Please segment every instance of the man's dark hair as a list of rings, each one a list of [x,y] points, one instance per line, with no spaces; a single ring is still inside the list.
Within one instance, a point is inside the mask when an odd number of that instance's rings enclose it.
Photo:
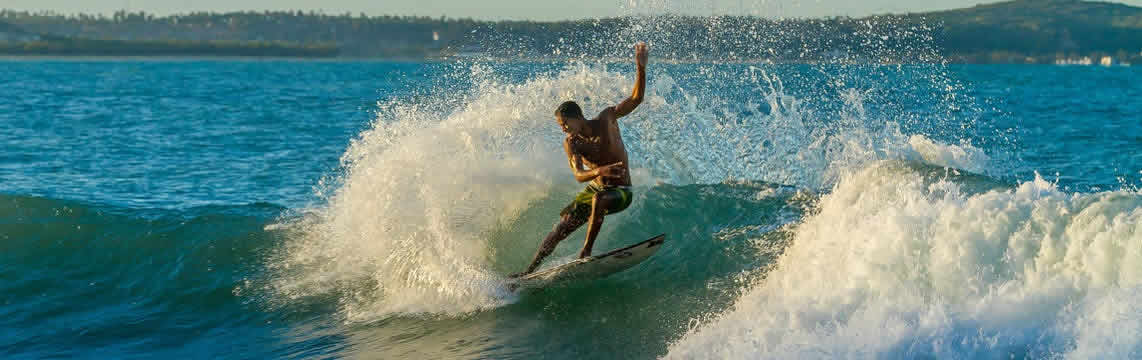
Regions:
[[[580,107],[576,102],[572,101],[565,101],[555,110],[555,115],[565,117],[584,118],[582,111]]]

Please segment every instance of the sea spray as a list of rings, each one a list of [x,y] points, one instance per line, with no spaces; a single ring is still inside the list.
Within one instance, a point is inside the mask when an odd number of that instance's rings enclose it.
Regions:
[[[1072,354],[1081,358],[1138,353],[1138,337],[1101,337],[1105,329],[1125,324],[1127,333],[1135,331],[1139,312],[1122,306],[1135,299],[1142,275],[1142,195],[1124,191],[1069,195],[1041,177],[1012,189],[974,193],[962,191],[960,183],[923,175],[892,162],[883,162],[852,173],[820,200],[818,212],[796,227],[794,238],[773,271],[720,317],[692,331],[671,346],[669,358],[830,358],[937,357],[941,358],[1044,357]]]
[[[547,196],[555,186],[568,187],[573,181],[566,175],[560,137],[550,112],[564,99],[579,99],[587,109],[600,109],[621,96],[626,79],[613,73],[584,69],[572,70],[549,77],[538,77],[520,84],[504,84],[489,76],[481,76],[485,68],[473,66],[476,82],[467,99],[452,110],[433,112],[420,102],[397,102],[384,105],[373,128],[356,139],[342,158],[345,170],[341,183],[313,220],[296,224],[304,228],[276,262],[280,269],[275,288],[289,298],[338,294],[344,315],[351,320],[366,320],[411,313],[459,314],[509,303],[515,297],[504,287],[503,276],[490,270],[490,245],[485,240],[489,231],[511,221],[534,201]],[[521,251],[532,251],[535,244],[520,244]]]
[[[518,61],[451,68],[444,63],[306,62],[13,62],[3,94],[19,111],[8,112],[10,162],[4,167],[9,214],[3,231],[4,323],[0,352],[12,357],[356,357],[405,358],[651,358],[673,352],[676,357],[712,357],[735,351],[765,357],[825,348],[854,357],[905,358],[1138,358],[1139,287],[1128,283],[1138,265],[1103,255],[1130,254],[1138,245],[1114,246],[1136,218],[1134,207],[1113,208],[1137,192],[1137,120],[1120,114],[1138,114],[1129,70],[998,66],[885,65],[859,51],[817,64],[771,64],[731,59],[651,61],[651,98],[621,123],[629,145],[650,144],[631,157],[635,170],[635,204],[605,225],[599,249],[617,246],[655,231],[670,233],[671,244],[639,267],[602,279],[515,297],[498,297],[498,276],[521,268],[566,201],[581,188],[568,179],[563,159],[538,146],[534,155],[509,152],[510,157],[550,156],[560,163],[528,172],[555,172],[523,181],[525,204],[491,204],[508,210],[494,225],[472,224],[461,211],[439,212],[439,228],[451,231],[492,228],[455,238],[484,244],[451,246],[465,278],[437,281],[461,285],[451,293],[383,273],[388,254],[368,243],[381,241],[365,222],[333,219],[333,205],[352,210],[344,186],[370,177],[347,172],[423,135],[475,101],[507,94],[506,103],[532,104],[512,96],[548,97],[519,88],[549,81],[561,87],[578,86],[570,77],[585,79],[595,99],[581,99],[590,114],[626,95],[630,82],[629,41],[594,38],[624,62],[616,65],[585,58],[574,64]],[[798,242],[820,243],[823,236],[798,236],[807,221],[820,229],[833,219],[883,221],[895,205],[898,226],[1005,239],[984,223],[1039,213],[1023,223],[1051,230],[1038,237],[1070,261],[1042,261],[1045,269],[1087,262],[1105,264],[1088,276],[1054,276],[1059,297],[1047,290],[1004,311],[987,305],[1019,300],[1009,291],[1032,288],[940,271],[939,283],[996,295],[935,297],[879,296],[892,306],[878,306],[866,295],[913,287],[916,294],[950,293],[923,286],[874,284],[866,290],[823,288],[818,299],[793,286],[790,297],[832,305],[844,289],[855,306],[822,308],[818,313],[845,314],[811,329],[766,320],[765,310],[729,312],[732,305],[749,310],[748,294],[780,295],[764,279],[817,270],[774,260]],[[668,23],[623,34],[635,40],[651,32],[654,50],[695,49],[714,55],[727,53],[683,43],[718,43],[703,34],[672,32]],[[729,335],[709,351],[683,351],[736,318],[757,335],[767,328],[790,342]],[[329,176],[311,209],[297,209],[300,194],[344,153],[344,170]],[[996,262],[994,244],[964,235],[979,260],[953,260],[974,266]],[[904,160],[882,174],[841,187],[837,184],[883,159]],[[934,227],[922,204],[944,198],[948,229]],[[890,247],[863,267],[870,269],[908,262]],[[379,281],[416,288],[407,299],[385,299]],[[142,78],[132,88],[97,86],[119,72]],[[977,124],[966,96],[992,96]],[[858,259],[837,260],[834,251],[819,261],[837,273]],[[558,130],[537,119],[534,135],[558,142]],[[512,141],[473,136],[477,147],[510,148]],[[1023,144],[1010,159],[993,144],[1009,140]],[[313,214],[264,228],[280,212]],[[1008,280],[1016,266],[993,266],[985,273]],[[364,118],[380,92],[382,98],[375,125]],[[574,255],[575,243],[559,247],[552,263]],[[1027,252],[1037,236],[1007,236]],[[740,43],[765,53],[771,46],[762,38]],[[839,189],[847,207],[819,197]],[[358,184],[352,194],[379,199],[368,186]],[[1074,246],[1077,235],[1093,231],[1089,246]],[[1003,197],[992,207],[957,204]],[[1037,168],[1048,179],[1030,186],[1015,180],[1032,181]],[[286,206],[228,206],[264,200]],[[879,228],[849,225],[843,236]],[[185,212],[160,209],[204,204],[214,204]],[[788,27],[783,33],[813,37],[814,32]],[[886,195],[897,188],[925,196],[896,196]],[[169,82],[178,73],[192,88]],[[345,143],[353,134],[359,136],[350,153]],[[471,301],[454,300],[471,288]],[[84,114],[91,106],[115,110]],[[357,133],[370,124],[379,134]],[[895,237],[874,230],[876,240]],[[382,178],[394,169],[373,169]]]
[[[512,244],[488,243],[494,232],[510,231],[517,216],[553,194],[573,192],[578,186],[567,176],[559,132],[552,119],[551,110],[562,101],[576,98],[590,114],[612,105],[626,96],[631,79],[605,64],[576,63],[546,73],[530,74],[525,81],[513,81],[491,65],[475,64],[468,68],[469,84],[456,91],[437,89],[428,96],[382,103],[372,129],[362,133],[342,156],[344,172],[331,182],[340,185],[327,194],[327,204],[313,210],[314,217],[295,223],[296,234],[273,261],[275,291],[289,299],[334,296],[347,319],[367,321],[397,314],[462,314],[514,302],[514,295],[504,289],[503,269],[492,269],[507,252],[530,253],[543,230],[511,237]],[[791,70],[798,77],[802,68],[767,69],[729,64],[716,71],[680,72],[666,65],[654,69],[647,98],[635,113],[620,120],[637,184],[716,184],[731,180],[760,181],[814,190],[828,187],[844,169],[884,158],[899,158],[970,169],[984,168],[988,158],[979,151],[946,152],[947,145],[920,135],[906,135],[892,119],[869,118],[866,100],[849,92],[814,91],[811,99],[791,95],[778,74]],[[727,72],[737,72],[744,92],[754,99],[744,102],[709,90],[710,83],[693,81],[704,76],[730,77]],[[814,110],[830,103],[841,104],[839,114]]]
[[[550,114],[559,102],[578,100],[589,117],[629,95],[629,63],[614,64],[601,59],[621,53],[628,39],[650,41],[653,54],[671,58],[695,41],[691,35],[673,33],[670,18],[628,18],[630,28],[603,41],[586,27],[580,36],[560,40],[556,50],[578,51],[581,57],[567,64],[519,74],[517,65],[466,59],[442,68],[446,82],[412,92],[416,95],[381,101],[372,127],[355,139],[342,157],[343,173],[335,174],[321,193],[326,203],[313,210],[315,216],[293,224],[296,234],[273,261],[275,291],[289,299],[335,297],[348,320],[367,321],[400,314],[462,314],[498,307],[516,300],[504,287],[504,260],[532,250],[545,229],[509,237],[520,214],[578,187],[567,176],[559,132]],[[989,160],[982,152],[945,153],[946,136],[934,138],[914,133],[918,129],[963,128],[962,119],[942,115],[971,103],[947,94],[958,87],[955,81],[927,66],[855,66],[850,59],[811,65],[745,65],[736,57],[727,62],[692,65],[651,62],[647,97],[635,113],[620,120],[636,186],[659,184],[718,184],[730,181],[757,181],[816,191],[826,190],[846,171],[880,159],[905,159],[977,171],[992,166],[964,166]],[[860,56],[891,57],[906,53],[920,60],[933,53],[922,30],[888,24],[863,24],[844,44],[867,43]],[[712,51],[779,43],[821,50],[825,44],[759,27],[736,33],[726,32],[743,18],[676,19],[680,21],[708,21]],[[513,44],[537,39],[492,42],[494,31],[472,34],[491,53],[511,53]],[[888,78],[906,86],[884,86]],[[922,112],[909,106],[928,103]],[[624,220],[619,216],[607,228]]]

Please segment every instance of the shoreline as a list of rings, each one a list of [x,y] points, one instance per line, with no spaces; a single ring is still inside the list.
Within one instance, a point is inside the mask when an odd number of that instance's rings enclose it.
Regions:
[[[212,54],[194,55],[86,55],[0,54],[0,61],[5,62],[36,61],[63,62],[315,62],[338,63],[456,63],[460,62],[515,63],[578,63],[585,62],[609,64],[622,64],[630,61],[626,58],[593,58],[589,59],[575,58],[554,59],[542,58],[527,58],[523,59],[475,57],[418,58],[402,57],[330,57],[237,55],[233,56]],[[752,60],[651,59],[656,63],[674,65],[697,64],[748,65],[836,65],[853,66],[940,65],[1013,65],[1112,68],[1130,68],[1131,64],[1102,65],[1098,64],[1063,64],[1048,62],[957,62],[953,61],[939,62],[867,62],[791,61]]]

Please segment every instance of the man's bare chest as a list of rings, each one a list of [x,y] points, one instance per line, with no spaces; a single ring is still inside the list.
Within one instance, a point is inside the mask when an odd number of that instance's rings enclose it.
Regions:
[[[573,142],[573,146],[576,152],[586,161],[593,164],[603,164],[613,162],[612,160],[619,156],[623,150],[621,138],[613,137],[608,135],[581,139],[577,139]]]

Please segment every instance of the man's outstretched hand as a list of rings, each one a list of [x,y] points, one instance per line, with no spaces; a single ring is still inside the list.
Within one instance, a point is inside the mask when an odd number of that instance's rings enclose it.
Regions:
[[[642,102],[644,93],[646,75],[645,74],[645,68],[648,61],[648,45],[644,42],[639,42],[634,45],[635,53],[635,57],[637,68],[637,78],[630,97],[624,100],[614,108],[614,113],[617,118],[625,116],[629,114]]]
[[[637,66],[641,67],[645,67],[647,63],[648,59],[648,45],[644,42],[639,42],[635,44],[635,54],[636,62]]]

